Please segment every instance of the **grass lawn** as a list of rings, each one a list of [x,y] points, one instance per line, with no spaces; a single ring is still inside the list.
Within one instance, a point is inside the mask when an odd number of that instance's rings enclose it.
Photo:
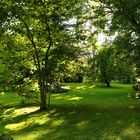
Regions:
[[[15,110],[12,115],[14,122],[7,120],[2,123],[5,127],[11,134],[15,140],[140,140],[140,100],[128,96],[133,96],[133,90],[131,89],[131,85],[126,85],[114,83],[112,84],[112,88],[101,88],[101,87],[88,84],[80,84],[64,84],[72,90],[68,92],[56,94],[56,93],[51,94],[51,107],[49,111],[43,112],[38,112],[39,107],[35,106],[21,107],[19,106],[15,107]],[[8,104],[13,105],[19,104],[19,97],[13,93],[7,93],[0,96],[0,104],[6,105]],[[0,127],[0,131],[3,129]]]

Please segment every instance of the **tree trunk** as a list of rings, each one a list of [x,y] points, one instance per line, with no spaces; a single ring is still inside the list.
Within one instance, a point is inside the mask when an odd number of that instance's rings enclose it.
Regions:
[[[41,111],[46,110],[47,110],[46,103],[46,92],[44,86],[44,84],[42,82],[39,86],[40,90],[40,110],[43,110]]]
[[[42,93],[40,93],[40,110],[47,110],[46,103],[46,94]]]
[[[110,84],[110,82],[108,81],[106,81],[106,85],[107,87],[111,87]]]

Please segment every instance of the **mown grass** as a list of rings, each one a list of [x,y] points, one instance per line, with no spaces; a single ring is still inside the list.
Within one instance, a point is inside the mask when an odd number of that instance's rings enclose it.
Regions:
[[[14,93],[15,92],[10,92],[4,93],[6,92],[0,92],[0,104],[6,106],[15,106],[19,104],[21,100],[21,97]]]
[[[93,85],[83,83],[85,84],[64,84],[71,89],[69,92],[56,94],[56,93],[51,94],[51,105],[50,110],[43,112],[38,111],[39,107],[35,106],[22,107],[17,107],[12,115],[14,122],[7,120],[2,124],[8,129],[15,140],[70,140],[140,140],[140,100],[133,98],[133,90],[131,89],[131,85],[125,85],[116,83],[112,84],[112,88],[107,88]],[[0,96],[0,104],[8,104],[8,102],[11,102],[19,104],[19,97],[14,94],[5,93],[7,94]],[[11,96],[9,101],[8,96]]]

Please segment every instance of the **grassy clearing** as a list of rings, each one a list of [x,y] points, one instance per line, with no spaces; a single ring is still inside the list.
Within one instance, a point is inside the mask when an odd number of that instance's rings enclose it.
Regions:
[[[15,140],[23,140],[27,139],[34,140],[139,140],[140,138],[140,100],[128,97],[128,96],[133,95],[133,92],[130,85],[117,84],[113,84],[111,88],[107,88],[95,87],[89,84],[66,84],[66,86],[69,86],[72,90],[66,93],[54,94],[51,95],[52,99],[51,102],[52,104],[50,110],[45,112],[38,112],[39,108],[34,106],[26,107],[17,107],[12,115],[14,122],[8,121],[3,122],[4,127],[9,130]],[[10,94],[6,94],[0,97],[0,104],[7,104],[8,96]],[[13,100],[11,96],[11,101],[19,103],[17,96],[12,94]]]

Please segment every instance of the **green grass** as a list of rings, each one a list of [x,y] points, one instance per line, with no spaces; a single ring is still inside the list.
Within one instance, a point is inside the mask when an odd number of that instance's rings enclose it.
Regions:
[[[15,105],[19,104],[21,97],[20,97],[16,94],[14,92],[10,92],[4,93],[6,92],[0,92],[0,103],[1,105],[10,106],[15,106],[13,105],[17,106]]]
[[[133,90],[131,89],[131,85],[126,85],[113,83],[111,88],[102,88],[99,86],[95,87],[89,84],[64,84],[72,90],[68,92],[56,94],[56,93],[51,95],[51,107],[49,111],[43,112],[38,112],[39,107],[35,106],[22,107],[17,107],[12,115],[14,122],[7,120],[3,123],[5,127],[11,134],[15,140],[65,140],[140,140],[140,100],[133,98],[131,98],[130,95],[133,97]],[[19,103],[19,97],[14,94],[8,93],[7,94],[0,96],[0,104],[7,104],[11,102],[18,105]]]

